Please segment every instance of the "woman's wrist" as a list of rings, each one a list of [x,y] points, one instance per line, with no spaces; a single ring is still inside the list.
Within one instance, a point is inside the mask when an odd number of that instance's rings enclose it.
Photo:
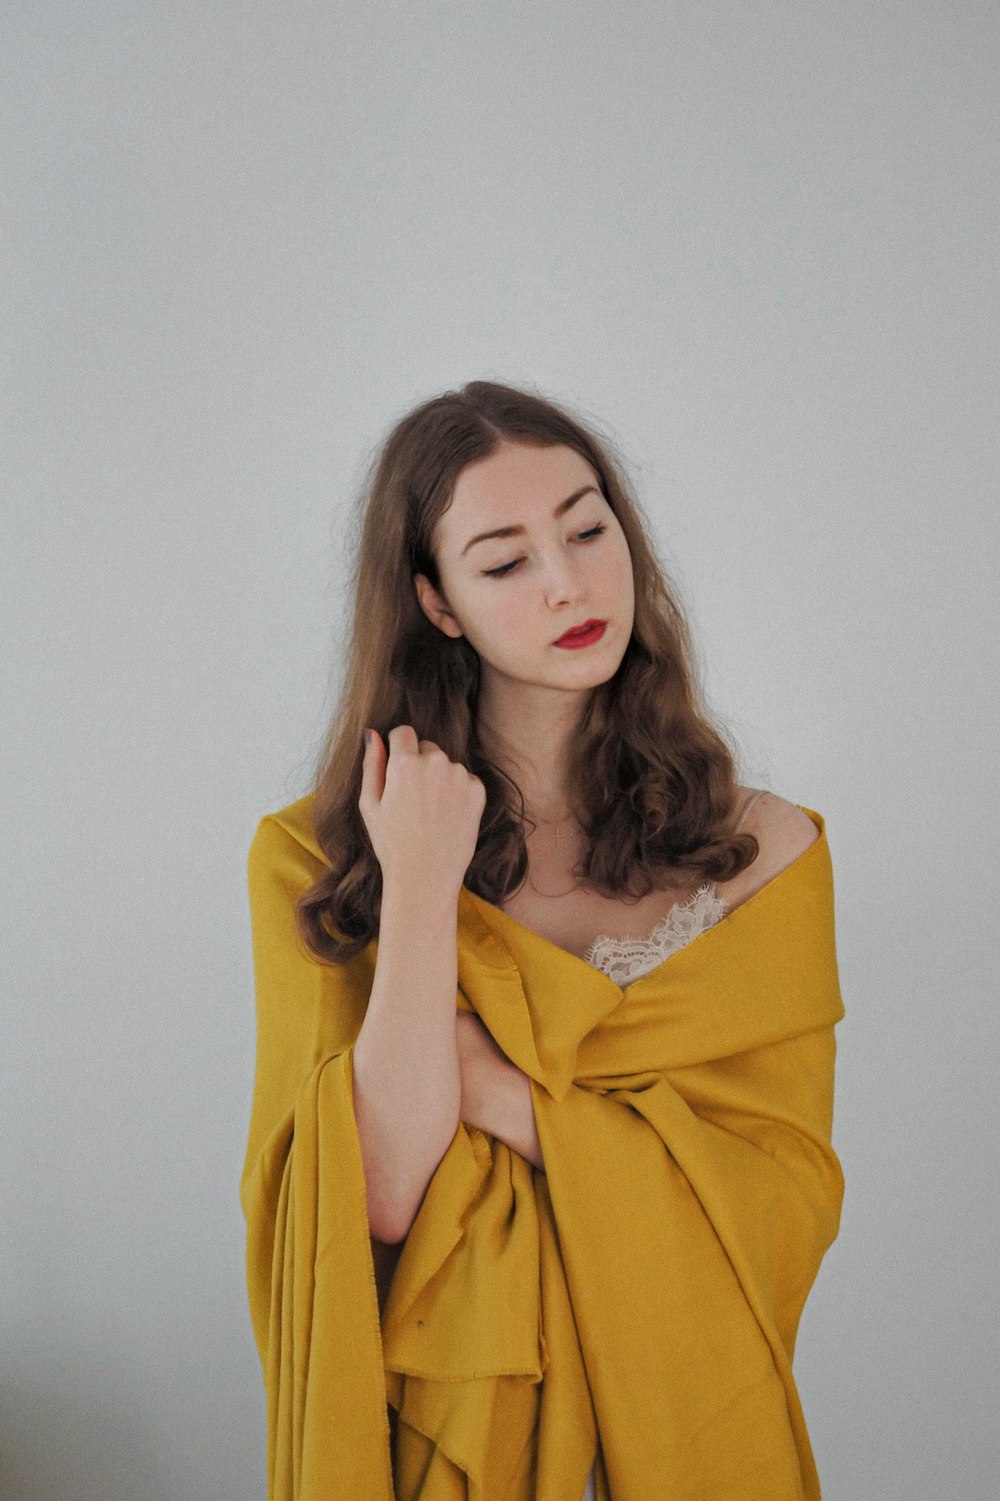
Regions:
[[[530,1080],[499,1048],[475,1013],[459,1012],[456,1022],[456,1035],[461,1083],[460,1119],[503,1142],[538,1169],[544,1171],[534,1112]]]
[[[511,1094],[511,1133],[513,1140],[507,1143],[538,1170],[544,1172],[544,1164],[534,1111],[530,1079],[527,1074],[510,1064],[512,1077],[509,1083]]]
[[[534,1113],[529,1076],[509,1061],[491,1065],[480,1079],[476,1124],[483,1130],[500,1140],[539,1170],[545,1171]]]

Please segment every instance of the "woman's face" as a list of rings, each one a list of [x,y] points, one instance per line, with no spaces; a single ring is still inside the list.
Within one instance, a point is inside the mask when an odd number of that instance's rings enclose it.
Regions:
[[[562,689],[590,689],[614,676],[631,637],[634,615],[634,586],[630,552],[621,525],[601,492],[596,472],[575,450],[563,445],[542,448],[506,442],[489,457],[466,466],[456,481],[451,505],[438,520],[433,546],[442,585],[440,594],[421,573],[414,579],[421,605],[433,623],[453,638],[464,635],[479,656],[485,679],[494,674],[523,683]],[[605,633],[594,643],[571,650],[553,644],[564,632],[591,619],[606,621]],[[507,536],[481,535],[505,529]]]

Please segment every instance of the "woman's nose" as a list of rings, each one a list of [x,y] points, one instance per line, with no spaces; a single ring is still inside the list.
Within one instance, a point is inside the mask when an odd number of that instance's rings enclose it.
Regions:
[[[545,592],[550,604],[561,603],[567,601],[577,601],[583,597],[585,588],[580,567],[570,558],[557,558],[546,566],[544,582]]]

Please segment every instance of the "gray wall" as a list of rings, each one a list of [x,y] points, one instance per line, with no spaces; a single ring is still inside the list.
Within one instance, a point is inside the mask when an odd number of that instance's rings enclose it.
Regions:
[[[597,421],[623,449],[697,630],[711,700],[746,749],[746,776],[825,813],[834,860],[843,993],[835,1138],[848,1180],[843,1221],[804,1316],[795,1365],[827,1501],[968,1501],[994,1495],[997,1325],[996,644],[997,221],[997,9],[987,4],[589,4],[187,5],[37,3],[6,6],[1,65],[4,343],[4,720],[2,1449],[5,1486],[20,1501],[239,1501],[264,1496],[264,1399],[245,1297],[239,1182],[253,1068],[253,999],[244,856],[259,816],[299,795],[336,690],[348,514],[360,473],[391,421],[417,401],[476,376],[529,381]]]

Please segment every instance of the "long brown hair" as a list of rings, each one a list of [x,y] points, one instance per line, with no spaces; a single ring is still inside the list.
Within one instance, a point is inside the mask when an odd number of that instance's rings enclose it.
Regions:
[[[578,870],[582,885],[606,895],[638,899],[659,885],[699,879],[725,880],[751,864],[759,849],[753,834],[732,832],[738,793],[735,745],[702,701],[690,632],[611,443],[542,395],[494,382],[474,381],[422,403],[395,424],[371,465],[360,495],[360,532],[351,575],[351,624],[340,700],[314,767],[312,813],[315,836],[331,867],[297,900],[296,921],[300,936],[315,958],[342,964],[362,950],[379,930],[381,872],[359,810],[364,727],[372,726],[386,738],[390,729],[405,722],[482,780],[488,793],[475,853],[463,882],[468,888],[498,906],[527,874],[523,797],[515,781],[487,758],[476,734],[479,657],[464,637],[450,638],[427,618],[417,598],[413,575],[423,572],[437,591],[441,583],[432,550],[436,522],[450,503],[457,477],[467,464],[488,457],[502,441],[571,447],[591,465],[627,539],[634,574],[634,629],[614,677],[593,689],[571,742],[567,796],[587,838],[587,853]]]

